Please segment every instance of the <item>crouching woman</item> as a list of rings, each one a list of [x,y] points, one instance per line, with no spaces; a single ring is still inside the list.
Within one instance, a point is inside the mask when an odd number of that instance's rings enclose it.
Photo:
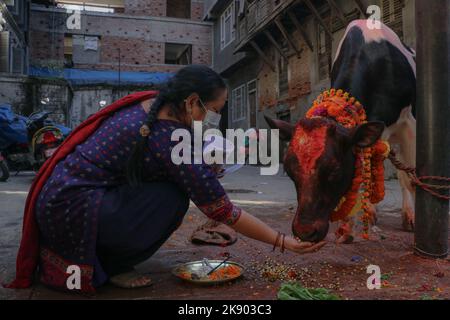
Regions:
[[[171,140],[172,132],[177,129],[190,130],[194,121],[201,121],[209,125],[216,123],[227,98],[226,85],[219,75],[205,66],[189,66],[182,69],[158,92],[144,92],[125,97],[92,116],[79,126],[44,166],[36,178],[27,201],[24,220],[23,237],[17,260],[17,279],[9,286],[17,288],[30,286],[37,268],[42,283],[57,288],[65,289],[69,266],[78,266],[81,271],[81,292],[91,292],[108,281],[118,286],[126,288],[136,288],[150,285],[152,280],[146,275],[137,274],[133,267],[149,258],[158,250],[181,223],[191,201],[210,218],[227,224],[245,236],[301,254],[318,250],[323,244],[300,243],[290,237],[281,237],[279,233],[261,221],[232,204],[211,167],[204,164],[187,164],[175,165],[171,159],[171,150],[178,142]]]

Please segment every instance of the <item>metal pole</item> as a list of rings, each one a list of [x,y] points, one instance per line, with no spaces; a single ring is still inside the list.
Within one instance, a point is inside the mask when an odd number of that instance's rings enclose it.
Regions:
[[[417,172],[419,176],[450,176],[450,91],[449,73],[450,61],[450,0],[416,0],[417,65]],[[448,240],[449,202],[435,197],[417,187],[416,194],[415,247],[415,253],[421,256],[433,258],[445,258],[448,254]]]

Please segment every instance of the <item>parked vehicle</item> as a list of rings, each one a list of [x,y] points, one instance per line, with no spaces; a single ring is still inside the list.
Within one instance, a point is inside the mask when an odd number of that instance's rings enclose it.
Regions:
[[[54,126],[45,126],[37,131],[33,136],[31,144],[35,161],[38,168],[40,168],[45,161],[53,155],[57,148],[63,141],[65,137],[62,131],[58,128]]]
[[[60,145],[70,132],[68,128],[54,124],[53,122],[48,120],[48,116],[52,113],[47,111],[39,111],[41,112],[36,112],[30,115],[27,124],[28,137],[31,142],[31,149],[35,163],[34,165],[37,170],[45,161],[53,155],[59,145]]]
[[[60,125],[55,124],[47,118],[52,112],[44,111],[36,112],[32,114],[27,118],[13,113],[10,105],[0,105],[0,152],[4,159],[3,163],[6,164],[1,169],[5,174],[1,176],[0,180],[6,181],[5,176],[9,176],[9,170],[14,170],[17,172],[25,170],[33,170],[37,171],[48,158],[50,158],[57,148],[70,133],[70,129]]]

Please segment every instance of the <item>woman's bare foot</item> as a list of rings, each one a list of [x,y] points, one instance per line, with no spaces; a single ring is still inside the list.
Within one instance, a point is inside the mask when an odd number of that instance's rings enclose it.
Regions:
[[[141,274],[134,270],[129,272],[128,272],[114,276],[110,278],[110,282],[114,285],[118,287],[128,289],[148,287],[152,284],[152,282],[149,276]]]

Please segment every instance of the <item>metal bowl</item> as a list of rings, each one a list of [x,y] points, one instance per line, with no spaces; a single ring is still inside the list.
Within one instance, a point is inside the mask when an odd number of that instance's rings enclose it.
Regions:
[[[231,276],[221,279],[213,280],[202,274],[205,274],[205,266],[203,261],[195,261],[179,265],[172,270],[172,274],[177,277],[184,281],[193,283],[198,284],[218,284],[227,282],[232,281],[242,276],[245,269],[242,265],[235,262],[230,261],[224,262],[220,268],[228,266],[233,265],[239,268],[240,270],[239,274],[235,276]],[[223,260],[208,260],[209,263],[213,268],[218,266]],[[184,276],[186,273],[191,275],[191,277]]]

